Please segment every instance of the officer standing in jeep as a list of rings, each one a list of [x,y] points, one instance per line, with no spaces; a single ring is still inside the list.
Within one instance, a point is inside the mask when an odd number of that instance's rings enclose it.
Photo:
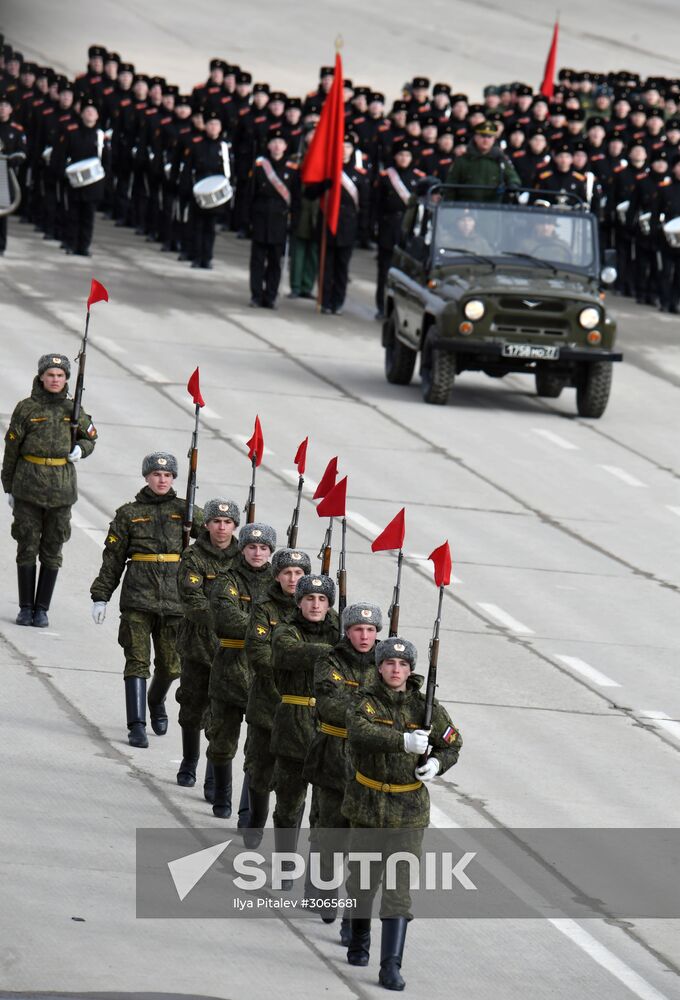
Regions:
[[[484,120],[474,127],[473,140],[467,152],[455,160],[446,178],[446,183],[450,185],[463,185],[458,191],[449,193],[447,197],[462,201],[499,202],[506,191],[520,188],[521,181],[513,164],[497,143],[499,136],[499,129],[496,123]]]

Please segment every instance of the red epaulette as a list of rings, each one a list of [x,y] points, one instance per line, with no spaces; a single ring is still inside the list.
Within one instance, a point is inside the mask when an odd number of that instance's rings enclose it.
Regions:
[[[641,173],[636,175],[635,180],[641,180],[648,176],[646,171]]]
[[[424,177],[426,176],[425,172],[418,170],[420,169],[414,168],[413,173],[418,176],[420,177]]]
[[[13,122],[11,122],[12,127],[17,130],[21,132],[23,132],[25,128],[21,125],[17,123]]]
[[[671,185],[672,181],[670,177],[666,176],[665,176],[658,186],[663,187]]]
[[[626,169],[627,164],[619,164],[618,166],[614,167],[613,172],[617,173],[622,171],[622,170]]]
[[[254,119],[254,123],[262,123],[260,122],[266,121],[266,115],[263,115],[259,116]]]
[[[428,147],[426,148],[425,148],[420,151],[421,155],[432,155],[434,151],[432,147]]]
[[[221,103],[223,104],[231,102],[233,98],[232,97],[231,95],[223,95],[221,99]]]
[[[172,121],[172,117],[168,117],[161,119],[159,124],[161,125],[165,125],[171,122]]]
[[[545,171],[539,174],[539,179],[543,180],[548,178],[552,176],[552,171]]]
[[[313,90],[313,91],[308,92],[306,96],[307,98],[311,98],[317,96],[318,92]]]
[[[106,88],[102,91],[103,95],[107,96],[111,94],[114,90],[113,86],[111,86]]]
[[[130,98],[125,98],[120,101],[119,106],[120,107],[124,107],[128,106],[132,103]]]
[[[250,109],[250,107],[248,106],[242,107],[244,108],[239,109],[239,115],[243,115],[249,113]]]
[[[213,86],[207,88],[207,92],[211,94],[213,94],[219,92],[220,88],[219,86]]]
[[[378,126],[378,131],[385,131],[389,130],[391,126],[388,122],[385,122]]]
[[[518,158],[527,155],[525,150],[521,149],[517,149],[511,154],[512,158]]]
[[[43,110],[41,114],[46,115],[54,113],[55,108],[49,107],[44,109]]]
[[[145,107],[144,102],[138,102],[135,106],[135,110],[143,110]]]
[[[67,130],[71,131],[73,130],[77,130],[78,128],[79,127],[77,123],[73,123],[68,125],[67,126]]]
[[[452,158],[448,157],[450,158],[444,158],[440,159],[440,165],[448,164],[452,162]]]
[[[381,177],[385,177],[388,176],[386,170],[380,170],[380,172],[379,172]]]
[[[295,170],[299,169],[299,165],[296,163],[292,161],[286,161],[286,166],[290,168]]]
[[[362,175],[366,175],[367,171],[362,167],[356,165],[355,169],[358,173]]]
[[[192,137],[192,142],[197,143],[203,141],[203,136],[196,136]]]
[[[157,113],[158,108],[154,107],[150,107],[152,108],[146,108],[144,112],[148,115]]]
[[[363,123],[365,120],[365,116],[363,116],[355,118],[353,122],[350,122],[350,125],[354,125]]]
[[[101,76],[96,76],[91,79],[91,83],[95,84],[101,82],[102,78]]]
[[[581,181],[586,181],[586,177],[583,173],[576,171],[572,171],[573,176],[578,180]]]

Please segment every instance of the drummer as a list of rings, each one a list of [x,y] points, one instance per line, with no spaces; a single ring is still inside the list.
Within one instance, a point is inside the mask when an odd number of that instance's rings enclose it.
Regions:
[[[208,177],[216,179],[216,188],[220,185],[219,177],[227,188],[230,174],[229,147],[222,137],[222,122],[216,110],[209,110],[204,114],[205,132],[200,136],[195,136],[190,147],[187,147],[188,165],[193,185]],[[212,269],[212,261],[215,236],[215,225],[221,205],[208,208],[200,206],[195,195],[191,206],[190,221],[192,236],[190,243],[193,249],[192,268]]]
[[[68,202],[67,229],[64,240],[65,253],[91,257],[90,247],[93,235],[96,208],[103,195],[105,172],[101,161],[104,139],[103,131],[97,127],[99,115],[93,99],[83,99],[79,123],[75,122],[68,124],[60,136],[54,152],[56,174],[66,179],[65,189]]]

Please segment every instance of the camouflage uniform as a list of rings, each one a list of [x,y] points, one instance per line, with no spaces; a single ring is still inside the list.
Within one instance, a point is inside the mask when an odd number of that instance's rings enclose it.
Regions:
[[[181,678],[175,697],[179,705],[179,725],[197,729],[202,728],[204,715],[209,703],[208,687],[212,661],[219,647],[215,631],[210,596],[217,583],[232,567],[239,550],[237,541],[233,538],[224,550],[213,545],[207,530],[201,527],[196,542],[182,553],[177,578],[179,598],[184,617],[178,627],[177,648],[181,661]]]
[[[217,636],[220,644],[211,666],[209,686],[210,707],[206,733],[209,740],[208,759],[214,764],[225,764],[233,759],[236,753],[241,726],[254,673],[246,655],[245,640],[252,604],[264,593],[271,582],[271,568],[269,563],[259,568],[252,568],[240,553],[228,574],[219,579],[211,594],[210,602]]]
[[[109,602],[125,571],[120,600],[120,623],[118,641],[125,653],[125,678],[148,678],[150,674],[151,640],[154,647],[154,675],[166,680],[179,677],[180,665],[176,644],[182,610],[177,587],[177,576],[182,545],[182,526],[184,514],[184,503],[171,488],[166,495],[158,495],[146,485],[136,496],[135,500],[120,507],[116,512],[106,537],[101,569],[91,586],[92,602]],[[202,512],[195,508],[193,533],[197,532],[202,520]],[[167,559],[138,560],[135,556],[163,556],[171,557]]]
[[[12,536],[17,542],[17,563],[21,565],[33,564],[38,556],[43,567],[58,569],[62,564],[62,546],[70,537],[71,506],[77,501],[76,468],[66,457],[71,452],[71,431],[70,424],[73,402],[67,395],[67,386],[59,393],[49,393],[36,375],[30,397],[19,402],[14,410],[6,436],[1,478],[4,491],[14,497]],[[94,449],[97,433],[89,415],[81,410],[77,439],[83,457],[89,456]],[[33,458],[56,460],[56,464],[34,463]]]
[[[271,749],[275,754],[274,785],[276,793],[276,807],[274,813],[274,826],[284,828],[297,827],[305,802],[308,781],[302,776],[302,766],[314,736],[313,689],[315,663],[320,656],[329,652],[338,639],[338,615],[330,608],[323,622],[311,622],[305,619],[298,607],[288,623],[277,626],[272,641],[272,658],[274,682],[283,699],[276,709],[271,740]],[[290,696],[311,700],[310,704],[285,703],[285,698]]]
[[[248,724],[244,769],[248,774],[250,785],[254,792],[265,793],[273,790],[273,776],[275,757],[270,748],[271,733],[275,712],[280,702],[280,698],[274,682],[272,668],[272,636],[274,628],[280,623],[288,621],[296,611],[295,597],[285,594],[277,581],[272,581],[266,593],[255,603],[246,635],[246,654],[253,673],[253,680],[248,699],[245,718]]]
[[[406,850],[419,855],[423,829],[429,825],[429,794],[425,785],[416,779],[414,773],[419,757],[404,750],[403,732],[422,728],[425,708],[425,696],[420,690],[423,678],[412,673],[407,682],[407,689],[404,693],[392,690],[379,678],[362,692],[357,704],[346,716],[355,778],[348,782],[343,803],[343,813],[353,828],[407,828],[410,832]],[[430,735],[431,757],[440,763],[439,775],[445,773],[458,759],[462,740],[445,709],[435,700]],[[382,919],[398,916],[411,918],[407,866],[399,866],[395,890],[383,890],[380,915]],[[349,897],[360,897],[357,868],[351,864],[347,887]],[[406,791],[393,791],[366,787],[357,776],[382,784],[414,787]],[[374,863],[371,867],[371,888],[367,895],[372,900],[381,881],[381,866]]]

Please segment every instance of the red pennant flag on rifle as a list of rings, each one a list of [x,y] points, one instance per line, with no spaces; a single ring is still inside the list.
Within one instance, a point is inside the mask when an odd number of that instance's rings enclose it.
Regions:
[[[322,477],[313,495],[313,499],[323,499],[335,485],[337,476],[337,456],[330,460]]]
[[[375,538],[371,545],[372,552],[396,549],[402,549],[405,536],[405,508],[402,508],[399,512],[380,534]]]
[[[107,289],[99,282],[96,279],[92,278],[90,292],[87,302],[87,310],[89,313],[91,305],[99,301],[109,301]]]
[[[317,127],[302,166],[301,178],[304,184],[319,183],[330,180],[331,184],[325,210],[327,225],[332,234],[336,234],[338,222],[341,194],[341,182],[343,166],[343,148],[345,125],[342,60],[338,51],[336,55],[333,83],[323,105]],[[321,202],[323,211],[324,198]]]
[[[306,464],[306,459],[308,443],[308,436],[299,445],[295,455],[294,461],[296,465],[298,473],[300,476],[304,475]]]
[[[452,567],[452,559],[448,540],[433,551],[428,557],[434,564],[434,574],[435,582],[438,587],[443,587],[450,583]]]
[[[200,389],[199,368],[197,367],[190,377],[187,384],[187,389],[192,398],[194,405],[201,407],[205,405]]]
[[[319,517],[345,517],[346,507],[347,477],[345,477],[334,486],[320,502],[317,507],[317,513]]]
[[[556,19],[553,32],[552,41],[546,61],[543,80],[540,89],[540,93],[551,100],[554,94],[554,85],[557,56],[557,50],[559,30],[559,20]]]
[[[255,466],[258,467],[261,463],[264,451],[264,442],[262,430],[258,416],[256,416],[255,421],[253,435],[247,442],[249,460],[255,460]]]

